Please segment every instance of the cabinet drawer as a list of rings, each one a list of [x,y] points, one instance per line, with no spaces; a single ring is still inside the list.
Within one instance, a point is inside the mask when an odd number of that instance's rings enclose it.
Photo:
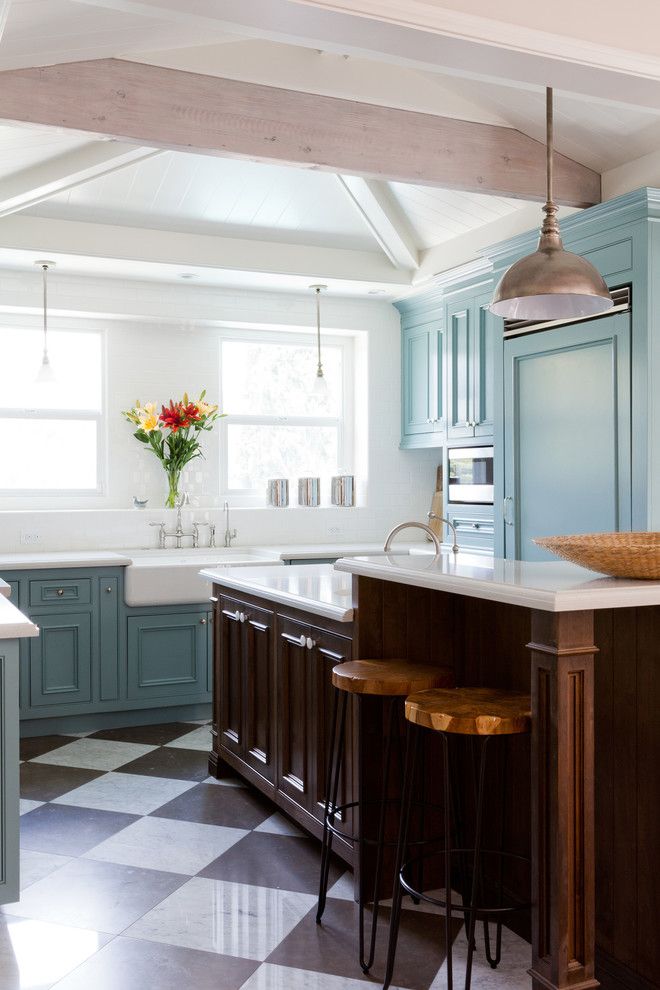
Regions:
[[[456,528],[457,538],[460,547],[470,548],[468,547],[492,549],[494,544],[494,523],[492,518],[486,518],[470,511],[463,513],[451,514],[451,520]]]
[[[34,580],[29,582],[29,604],[31,608],[38,608],[42,606],[63,605],[88,605],[91,601],[91,578],[74,578],[72,579]]]

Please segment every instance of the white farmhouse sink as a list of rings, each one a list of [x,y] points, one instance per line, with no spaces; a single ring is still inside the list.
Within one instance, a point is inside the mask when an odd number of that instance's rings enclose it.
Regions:
[[[160,550],[126,550],[125,555],[133,561],[125,569],[125,601],[128,606],[142,606],[172,604],[195,604],[207,602],[211,590],[210,583],[199,575],[200,569],[263,565],[282,566],[282,561],[274,554],[249,548],[202,548],[194,550],[188,548]]]

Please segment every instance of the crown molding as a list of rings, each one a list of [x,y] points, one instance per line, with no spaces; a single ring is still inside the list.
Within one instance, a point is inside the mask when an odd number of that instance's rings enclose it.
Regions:
[[[434,304],[442,303],[447,295],[461,290],[481,277],[487,278],[491,276],[493,265],[488,257],[481,257],[451,269],[436,274],[422,286],[416,288],[404,297],[400,298],[394,302],[395,307],[401,312],[417,311],[421,308],[433,307]]]
[[[559,221],[562,237],[567,247],[571,247],[575,242],[591,235],[596,227],[607,226],[611,227],[650,219],[655,220],[660,219],[660,189],[645,187],[638,189],[571,215]],[[485,247],[479,252],[481,256],[488,259],[495,269],[536,249],[541,221],[541,214],[539,210],[539,227],[501,242]]]

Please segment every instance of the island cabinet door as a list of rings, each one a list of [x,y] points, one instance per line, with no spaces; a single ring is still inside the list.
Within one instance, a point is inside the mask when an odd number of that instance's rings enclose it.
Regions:
[[[312,664],[311,669],[313,704],[310,709],[312,716],[310,729],[311,801],[309,810],[319,821],[323,823],[329,755],[331,741],[334,691],[332,684],[332,671],[335,666],[351,659],[352,639],[333,634],[317,628],[312,628]],[[351,767],[352,740],[351,711],[349,707],[345,744],[345,758],[343,763],[338,802],[342,805],[352,800],[351,795],[352,778]]]
[[[278,617],[277,659],[278,713],[278,757],[277,788],[302,808],[308,809],[312,801],[310,783],[310,727],[313,696],[311,674],[312,669],[311,654],[308,644],[311,640],[311,626],[285,617]]]
[[[244,690],[245,638],[243,634],[244,623],[240,617],[245,615],[245,604],[221,595],[216,608],[216,641],[215,652],[216,698],[217,708],[215,716],[217,727],[219,745],[241,757],[245,758],[244,721]]]
[[[275,748],[274,730],[275,724],[274,614],[267,610],[249,606],[239,616],[243,629],[243,694],[244,702],[243,721],[244,761],[269,781],[274,782],[275,776],[274,756]]]

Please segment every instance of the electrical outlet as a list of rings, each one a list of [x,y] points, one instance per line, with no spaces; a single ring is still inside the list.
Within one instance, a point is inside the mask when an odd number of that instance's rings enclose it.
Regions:
[[[40,533],[33,531],[21,530],[20,535],[20,541],[21,545],[32,546],[39,544],[40,540]]]
[[[335,537],[341,535],[342,531],[340,526],[329,526],[328,529],[328,535]]]

